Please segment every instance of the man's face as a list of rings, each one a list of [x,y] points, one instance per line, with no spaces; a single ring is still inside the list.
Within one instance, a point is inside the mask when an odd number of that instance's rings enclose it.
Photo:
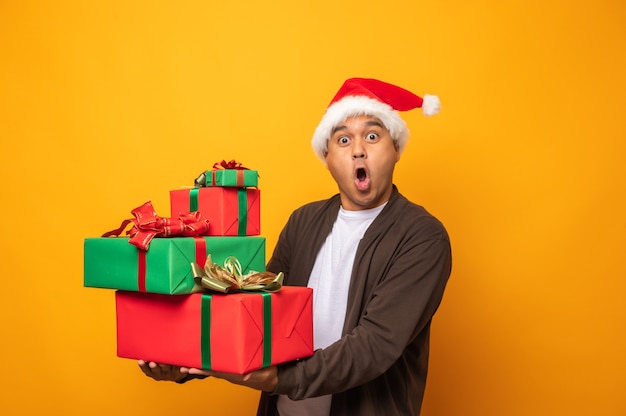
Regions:
[[[392,191],[393,172],[400,155],[391,137],[389,132],[378,118],[363,115],[351,117],[333,129],[328,144],[328,152],[325,158],[327,167],[338,185],[343,208],[347,210],[361,210],[374,208],[388,201]]]

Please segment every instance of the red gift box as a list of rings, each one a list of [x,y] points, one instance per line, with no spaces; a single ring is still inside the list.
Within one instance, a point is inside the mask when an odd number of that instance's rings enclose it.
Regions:
[[[313,355],[312,302],[312,289],[302,287],[283,287],[280,291],[271,293],[257,293],[168,295],[125,291],[116,291],[117,343],[117,356],[124,358],[139,359],[161,363],[232,373],[243,374],[273,365]]]
[[[171,213],[177,216],[183,212],[198,212],[209,219],[209,229],[207,235],[214,236],[249,236],[260,235],[260,193],[259,189],[222,187],[205,187],[198,188],[174,190],[170,191],[170,203]]]

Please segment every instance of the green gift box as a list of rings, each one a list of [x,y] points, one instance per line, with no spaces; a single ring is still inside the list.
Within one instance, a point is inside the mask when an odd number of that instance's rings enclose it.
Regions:
[[[232,187],[258,187],[258,171],[247,169],[216,169],[214,170],[208,170],[196,180],[196,185],[209,187],[213,186]]]
[[[148,251],[144,251],[129,243],[129,239],[125,237],[103,238],[85,238],[84,243],[84,287],[91,287],[166,294],[188,294],[198,290],[192,274],[191,263],[195,262],[203,266],[209,253],[215,264],[222,264],[227,257],[234,256],[240,263],[244,274],[250,271],[265,271],[265,237],[242,237],[234,236],[222,237],[205,237],[155,238],[151,241]]]

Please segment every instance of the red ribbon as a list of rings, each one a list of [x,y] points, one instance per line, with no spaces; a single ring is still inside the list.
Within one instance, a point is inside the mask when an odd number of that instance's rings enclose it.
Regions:
[[[102,235],[102,237],[119,236],[126,227],[133,222],[133,227],[125,233],[130,236],[129,242],[134,245],[143,250],[148,250],[150,242],[154,237],[168,237],[177,236],[192,237],[206,235],[209,228],[209,220],[203,216],[200,212],[181,213],[178,218],[174,219],[161,217],[157,215],[152,205],[151,201],[149,201],[131,211],[135,218],[124,220],[119,228],[108,232]]]
[[[227,162],[224,160],[220,161],[222,162],[217,162],[213,164],[213,169],[228,169],[245,170],[249,170],[248,168],[243,166],[240,162],[236,162],[235,160],[229,160],[231,161]]]
[[[236,182],[235,186],[238,187],[243,187],[244,181],[244,173],[242,169],[237,169],[236,172]],[[216,175],[216,171],[220,169],[215,169],[211,171],[211,184],[215,185],[217,182]]]

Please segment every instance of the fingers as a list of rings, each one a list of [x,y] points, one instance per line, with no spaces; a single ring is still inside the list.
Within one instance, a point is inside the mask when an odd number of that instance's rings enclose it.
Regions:
[[[180,380],[183,376],[180,371],[178,367],[166,364],[161,364],[153,362],[147,362],[143,360],[138,360],[138,364],[140,368],[145,375],[154,379],[158,381],[173,381]]]
[[[212,376],[214,375],[214,372],[206,370],[204,370],[196,368],[191,368],[181,367],[180,371],[183,373],[195,375]]]
[[[152,370],[147,362],[143,360],[138,360],[138,364],[143,373],[147,376],[152,377],[153,377]]]

